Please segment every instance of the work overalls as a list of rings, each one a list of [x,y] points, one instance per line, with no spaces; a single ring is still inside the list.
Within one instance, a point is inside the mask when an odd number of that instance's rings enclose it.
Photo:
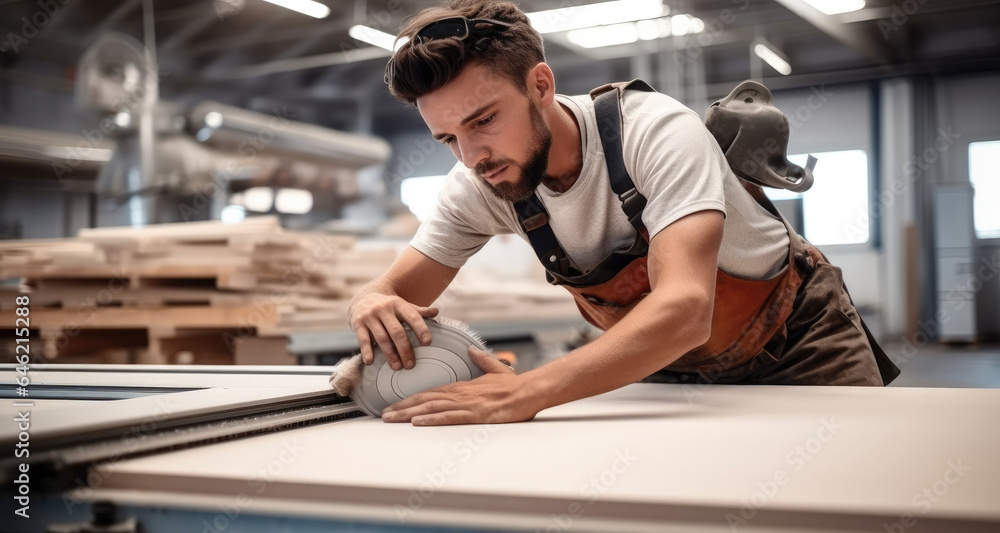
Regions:
[[[851,304],[838,269],[829,264],[821,252],[798,236],[756,184],[740,181],[756,201],[785,224],[790,243],[785,267],[769,280],[746,280],[717,269],[710,339],[689,352],[646,380],[673,382],[885,385],[900,373],[881,350]],[[547,281],[565,287],[573,296],[584,319],[604,331],[618,322],[651,291],[647,270],[648,234],[640,218],[647,200],[638,193],[625,167],[622,148],[620,97],[624,89],[653,90],[643,82],[608,84],[592,91],[598,127],[613,191],[620,197],[622,209],[637,232],[631,247],[615,251],[586,275],[572,267],[548,223],[548,214],[536,194],[515,204],[515,210],[533,248],[546,269]],[[817,326],[820,320],[841,320],[828,339],[807,339],[815,345],[787,357],[783,357],[813,330],[814,338],[828,325]],[[800,289],[805,284],[822,284],[830,294],[810,296]],[[846,300],[839,309],[821,309],[842,290]],[[856,326],[858,334],[844,334],[845,319]],[[792,317],[797,308],[820,318]],[[824,357],[842,351],[846,358]],[[795,331],[790,331],[787,323],[795,323]]]

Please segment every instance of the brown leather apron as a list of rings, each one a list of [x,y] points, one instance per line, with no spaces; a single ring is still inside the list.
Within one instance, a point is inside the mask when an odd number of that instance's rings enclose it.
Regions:
[[[533,247],[546,269],[550,283],[561,285],[572,294],[583,317],[595,327],[606,330],[623,318],[651,291],[648,275],[647,257],[649,236],[640,219],[646,201],[636,190],[625,168],[622,154],[620,102],[621,92],[627,88],[652,91],[644,82],[634,82],[603,85],[591,92],[597,114],[599,129],[613,191],[618,194],[626,215],[637,231],[637,237],[630,249],[616,251],[588,274],[582,274],[572,268],[547,223],[547,213],[536,195],[515,205],[515,209]],[[805,274],[824,258],[818,249],[803,240],[780,214],[758,185],[741,180],[744,187],[757,202],[785,225],[789,238],[788,255],[783,270],[768,280],[747,280],[717,269],[715,295],[709,341],[683,355],[663,370],[698,373],[703,376],[731,375],[733,370],[749,361],[762,351],[769,340],[784,329]],[[868,340],[876,354],[884,382],[888,384],[899,372],[881,351],[865,327]]]
[[[791,312],[795,297],[803,277],[802,271],[794,267],[797,261],[817,261],[822,257],[816,248],[804,243],[782,217],[788,231],[790,243],[786,264],[778,274],[767,280],[753,280],[736,277],[717,268],[715,294],[710,337],[706,343],[690,351],[668,366],[668,370],[714,374],[741,365],[760,352],[771,337],[780,330]],[[579,287],[560,284],[572,294],[583,317],[595,327],[606,330],[623,318],[651,291],[646,257],[642,256],[630,263],[607,282],[587,287]]]

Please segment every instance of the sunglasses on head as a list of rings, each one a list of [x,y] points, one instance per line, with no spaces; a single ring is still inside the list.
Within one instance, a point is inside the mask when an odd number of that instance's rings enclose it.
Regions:
[[[470,19],[463,16],[456,16],[434,21],[424,26],[418,30],[409,45],[422,44],[434,40],[450,38],[456,38],[460,40],[464,40],[474,33],[480,34],[497,32],[510,28],[513,24],[493,19],[481,18]],[[388,62],[385,74],[385,81],[388,85],[393,73],[395,58],[393,57]],[[477,26],[486,24],[491,26],[487,28],[478,28]]]
[[[473,31],[482,32],[476,26],[482,24],[488,24],[492,26],[486,31],[501,31],[512,26],[512,24],[492,19],[481,18],[471,19],[459,16],[439,20],[427,24],[416,33],[414,41],[419,42],[426,42],[431,40],[455,37],[461,40],[467,39]]]

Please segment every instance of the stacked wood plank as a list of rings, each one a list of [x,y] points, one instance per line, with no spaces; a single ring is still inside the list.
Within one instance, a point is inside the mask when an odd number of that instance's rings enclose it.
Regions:
[[[0,242],[0,279],[18,278],[31,299],[31,328],[38,336],[35,350],[54,360],[66,362],[230,363],[265,362],[279,339],[299,331],[347,329],[347,303],[362,285],[386,271],[398,252],[398,246],[357,243],[353,237],[284,231],[274,217],[257,217],[235,224],[208,222],[117,228],[84,229],[76,239]],[[571,296],[538,280],[499,281],[474,272],[462,272],[437,302],[442,315],[472,323],[530,321],[578,316]],[[0,300],[0,326],[13,330],[12,292]],[[272,363],[291,362],[285,353],[275,353]]]
[[[213,222],[169,224],[139,228],[106,228],[82,230],[76,239],[0,242],[0,278],[21,278],[31,297],[31,328],[39,331],[46,357],[101,352],[102,345],[117,353],[114,360],[120,361],[122,349],[144,348],[146,352],[127,356],[145,362],[226,362],[227,353],[231,362],[237,347],[255,337],[275,337],[306,328],[341,328],[346,322],[346,304],[359,287],[385,270],[396,255],[395,248],[355,249],[353,238],[333,235],[285,232],[274,217],[261,217],[230,225]],[[14,307],[12,297],[0,301],[1,308]],[[2,321],[14,323],[8,312]],[[212,353],[198,357],[199,350]]]

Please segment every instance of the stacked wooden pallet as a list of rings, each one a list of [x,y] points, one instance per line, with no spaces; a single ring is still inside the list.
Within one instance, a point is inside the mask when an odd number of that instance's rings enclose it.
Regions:
[[[305,328],[342,328],[346,322],[346,304],[357,288],[385,270],[397,254],[395,248],[360,249],[351,237],[282,231],[276,217],[261,217],[230,225],[213,222],[169,224],[139,228],[106,228],[82,230],[77,239],[0,242],[0,278],[20,278],[31,296],[31,327],[39,332],[46,357],[103,353],[100,360],[156,362],[231,362],[238,348],[262,337],[279,337]],[[12,297],[0,301],[2,309],[14,306]],[[3,322],[12,322],[11,313],[3,313]]]
[[[33,349],[51,359],[68,362],[227,363],[268,363],[293,362],[281,348],[287,335],[307,330],[346,330],[348,302],[360,287],[385,271],[398,254],[397,246],[356,243],[354,237],[284,231],[274,217],[260,217],[229,225],[216,222],[168,224],[138,228],[85,229],[74,239],[0,242],[0,279],[18,278],[31,299],[30,326],[41,344]],[[464,270],[436,303],[443,315],[470,323],[522,322],[579,317],[571,296],[539,279],[504,281]],[[14,296],[0,298],[0,326],[12,332]]]

